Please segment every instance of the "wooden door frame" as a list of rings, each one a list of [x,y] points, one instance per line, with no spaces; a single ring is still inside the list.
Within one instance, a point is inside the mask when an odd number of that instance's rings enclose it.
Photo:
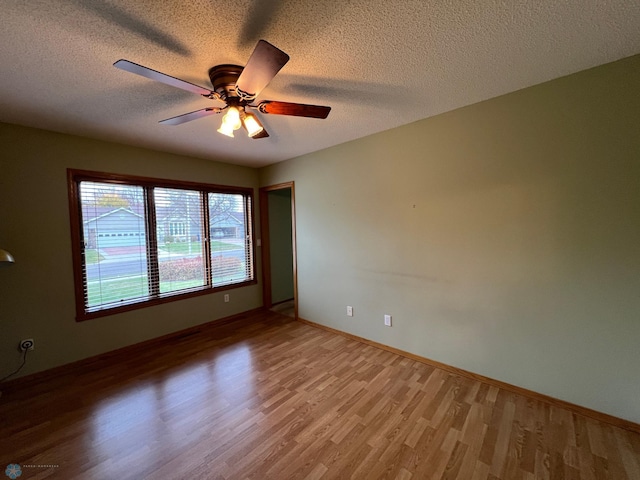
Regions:
[[[263,306],[268,309],[272,307],[271,282],[270,241],[269,232],[268,193],[273,191],[291,189],[291,217],[292,235],[293,271],[294,306],[295,318],[298,319],[298,299],[297,276],[297,258],[296,235],[295,198],[295,183],[291,181],[259,188],[260,227],[261,233],[262,256],[261,254],[262,264]]]

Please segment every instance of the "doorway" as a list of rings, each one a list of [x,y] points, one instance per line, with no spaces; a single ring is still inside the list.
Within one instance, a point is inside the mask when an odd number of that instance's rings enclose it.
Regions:
[[[260,188],[260,210],[261,228],[263,297],[264,307],[298,319],[297,276],[295,222],[295,196],[294,181]]]

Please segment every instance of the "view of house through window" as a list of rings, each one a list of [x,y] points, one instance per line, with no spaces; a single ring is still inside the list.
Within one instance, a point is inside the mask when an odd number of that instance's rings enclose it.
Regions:
[[[214,193],[208,193],[209,215],[209,228],[212,240],[210,244],[211,263],[213,271],[213,286],[220,286],[237,281],[238,275],[242,275],[244,265],[251,263],[249,255],[252,251],[245,243],[245,239],[251,236],[245,222],[246,218],[242,212],[243,199],[242,195]]]
[[[139,301],[149,296],[149,284],[147,275],[146,230],[147,221],[144,206],[144,193],[142,187],[88,182],[81,182],[80,187],[81,213],[84,243],[83,262],[85,266],[85,302],[88,309],[106,305]]]
[[[168,182],[122,177],[113,182],[113,175],[107,175],[104,181],[100,181],[100,174],[70,171],[70,185],[75,193],[73,209],[79,213],[79,221],[72,224],[80,258],[76,259],[76,291],[82,298],[78,305],[78,318],[89,318],[95,313],[173,297],[254,281],[251,218],[251,191],[247,189],[232,189],[228,192],[222,187],[189,184],[189,188],[181,188],[179,182]],[[232,190],[246,190],[239,193]]]
[[[159,267],[159,281],[160,293],[166,293],[206,285],[204,254],[203,210],[202,195],[197,191],[163,188],[154,188],[154,200],[157,236],[157,252]]]

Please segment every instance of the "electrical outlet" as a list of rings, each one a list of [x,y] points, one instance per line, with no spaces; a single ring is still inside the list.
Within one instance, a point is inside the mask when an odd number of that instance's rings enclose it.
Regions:
[[[34,349],[34,340],[32,339],[26,339],[19,342],[19,348],[21,351],[32,350]]]
[[[352,317],[353,315],[353,308],[354,307],[350,306],[345,307],[347,308],[347,316],[348,316]]]
[[[384,322],[385,326],[391,327],[392,325],[392,316],[390,315],[385,314],[384,317]]]
[[[224,294],[224,302],[227,303],[230,301],[230,297],[229,294]]]

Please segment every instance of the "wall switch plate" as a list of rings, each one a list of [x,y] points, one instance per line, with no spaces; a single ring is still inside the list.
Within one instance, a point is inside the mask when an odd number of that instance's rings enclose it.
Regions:
[[[352,317],[353,315],[353,307],[351,306],[347,306],[347,316],[348,316]]]
[[[392,325],[392,316],[390,315],[385,314],[384,317],[384,322],[385,326],[391,327]]]
[[[229,299],[229,294],[224,294],[224,301],[225,303],[229,302],[230,298]]]

